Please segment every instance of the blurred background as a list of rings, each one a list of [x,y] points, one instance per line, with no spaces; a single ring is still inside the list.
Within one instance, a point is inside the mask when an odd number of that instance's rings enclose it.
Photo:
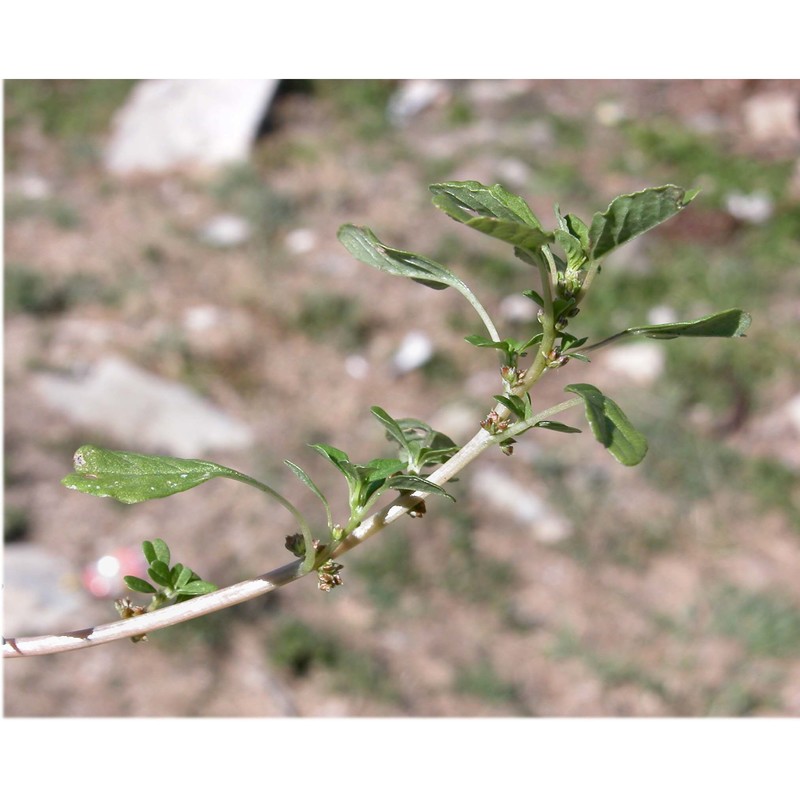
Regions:
[[[254,475],[283,492],[319,526],[325,519],[317,502],[282,463],[287,458],[307,469],[343,516],[343,481],[307,444],[329,442],[360,462],[393,454],[368,406],[424,419],[464,444],[499,390],[495,355],[462,341],[481,325],[456,292],[436,292],[362,267],[337,243],[335,230],[346,221],[370,226],[383,241],[446,263],[474,289],[506,335],[523,336],[533,305],[518,294],[536,284],[508,248],[453,223],[431,205],[427,184],[447,180],[497,182],[525,197],[546,226],[554,225],[553,203],[587,220],[619,194],[669,182],[703,190],[689,210],[610,257],[573,332],[598,338],[636,324],[691,318],[738,306],[754,315],[747,339],[635,343],[597,352],[590,365],[572,363],[540,384],[538,407],[561,401],[566,382],[593,382],[615,399],[650,440],[650,453],[635,470],[614,463],[589,435],[528,434],[512,455],[486,454],[452,484],[458,503],[430,500],[425,518],[402,520],[345,557],[344,586],[326,595],[308,578],[246,605],[151,635],[145,645],[125,641],[68,654],[5,661],[4,705],[7,716],[795,716],[800,714],[800,390],[800,81],[672,81],[31,81],[5,81],[5,636],[55,633],[113,620],[120,575],[138,570],[141,540],[164,537],[178,559],[221,586],[285,563],[284,537],[294,529],[285,512],[245,486],[216,480],[183,495],[130,507],[68,491],[59,484],[81,444],[212,459]],[[580,413],[563,421],[587,427]]]

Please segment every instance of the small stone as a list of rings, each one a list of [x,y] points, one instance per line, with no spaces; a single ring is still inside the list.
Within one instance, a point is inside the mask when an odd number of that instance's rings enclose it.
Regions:
[[[93,607],[89,596],[83,591],[79,574],[67,561],[51,553],[40,545],[31,543],[11,543],[4,548],[4,585],[3,589],[4,621],[4,634],[9,635],[33,635],[50,634],[64,627],[73,628],[78,627],[76,622],[82,614],[89,614]]]
[[[743,105],[744,124],[748,134],[757,142],[768,142],[785,141],[796,142],[800,141],[800,93],[785,91],[771,91],[758,94],[748,99]]]
[[[764,192],[754,192],[750,194],[732,193],[728,194],[725,199],[726,209],[731,216],[740,221],[751,224],[763,224],[773,215],[774,204],[770,196]]]
[[[388,117],[391,123],[398,127],[404,125],[413,117],[432,105],[445,101],[450,95],[446,85],[441,80],[431,80],[418,79],[403,82],[390,99],[387,110]]]
[[[475,475],[471,484],[471,491],[474,496],[499,513],[506,515],[529,527],[534,538],[544,543],[555,543],[570,537],[573,532],[571,522],[553,509],[532,491],[530,485],[520,483],[503,471],[490,467],[483,467]]]
[[[520,189],[524,188],[530,181],[531,177],[531,169],[526,163],[519,159],[515,158],[504,158],[499,161],[497,165],[497,175],[501,182],[515,188]]]
[[[101,360],[84,375],[76,377],[45,373],[37,375],[33,382],[34,389],[50,407],[62,413],[73,422],[99,435],[118,441],[124,449],[148,452],[160,452],[181,457],[196,457],[209,451],[243,449],[251,446],[254,438],[251,430],[181,384],[166,380],[143,370],[120,358],[108,357]]]
[[[401,375],[412,371],[422,366],[430,360],[434,353],[433,344],[427,335],[419,331],[410,331],[404,338],[399,348],[391,359],[395,372]]]
[[[317,238],[315,233],[308,229],[297,229],[288,233],[285,238],[285,245],[288,251],[295,255],[301,255],[312,251],[315,247],[317,243]]]
[[[677,320],[676,314],[673,308],[665,305],[653,306],[648,312],[647,317],[648,324],[653,325],[673,323]]]
[[[15,177],[11,177],[7,182],[7,188],[17,193],[26,199],[36,201],[48,199],[52,194],[52,188],[50,182],[38,175],[33,173],[28,173]]]
[[[501,300],[499,308],[502,318],[509,322],[522,322],[520,323],[532,322],[536,319],[538,311],[538,307],[536,303],[520,294],[514,294],[505,297]]]
[[[595,109],[595,119],[601,124],[607,127],[613,127],[618,125],[626,119],[627,117],[624,107],[620,102],[612,100],[599,102]]]
[[[214,168],[248,159],[261,122],[265,117],[278,86],[279,81],[271,79],[243,80],[235,79],[195,80],[145,80],[136,85],[127,101],[115,117],[105,159],[106,168],[114,174],[125,176],[141,173],[154,173],[178,169]]]
[[[665,367],[666,355],[663,347],[655,342],[643,342],[627,345],[619,345],[603,354],[604,365],[611,371],[623,377],[636,384],[646,386],[650,385],[662,375]]]
[[[239,216],[231,214],[220,214],[208,221],[199,232],[199,238],[206,244],[220,248],[236,247],[246,242],[252,234],[252,227],[248,221]]]
[[[360,355],[351,355],[345,358],[344,364],[345,370],[349,376],[357,380],[362,380],[367,377],[370,369],[368,360]]]

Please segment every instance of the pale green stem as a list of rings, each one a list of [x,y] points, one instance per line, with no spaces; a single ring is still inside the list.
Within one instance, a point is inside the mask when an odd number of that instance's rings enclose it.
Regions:
[[[316,555],[313,540],[313,536],[305,518],[299,510],[289,501],[279,493],[267,485],[245,474],[232,471],[229,477],[260,490],[273,498],[293,515],[299,525],[305,547],[305,555],[302,566],[302,573],[310,572],[315,567]]]
[[[491,318],[488,313],[469,288],[464,284],[459,281],[459,284],[454,286],[471,304],[483,322],[489,334],[492,341],[500,341],[500,336]]]

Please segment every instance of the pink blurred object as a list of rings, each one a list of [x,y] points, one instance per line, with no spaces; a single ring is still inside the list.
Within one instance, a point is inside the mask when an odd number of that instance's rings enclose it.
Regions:
[[[127,575],[147,578],[147,565],[143,555],[138,548],[130,547],[123,547],[100,557],[86,566],[82,573],[82,584],[87,591],[95,597],[104,599],[121,595],[128,591],[123,579]]]

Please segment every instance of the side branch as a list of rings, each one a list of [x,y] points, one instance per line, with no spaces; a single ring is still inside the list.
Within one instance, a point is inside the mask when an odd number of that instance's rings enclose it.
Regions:
[[[51,654],[87,648],[130,637],[139,636],[245,602],[290,583],[308,573],[303,567],[303,560],[297,560],[259,576],[199,597],[137,616],[62,634],[3,639],[3,658],[10,658]],[[342,541],[332,555],[337,556],[351,549],[401,517],[428,495],[423,492],[417,492],[411,495],[401,496],[362,522],[347,538]],[[482,429],[457,453],[428,478],[432,482],[442,486],[488,447],[494,440]]]

